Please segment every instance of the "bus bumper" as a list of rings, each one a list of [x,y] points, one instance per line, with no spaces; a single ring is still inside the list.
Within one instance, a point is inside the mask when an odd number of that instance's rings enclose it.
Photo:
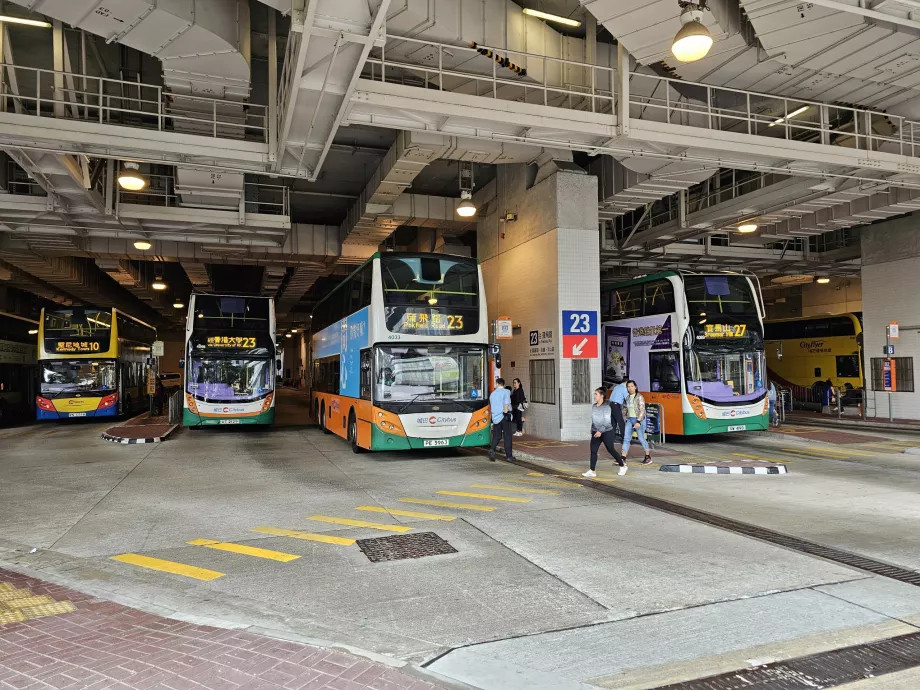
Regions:
[[[753,415],[746,417],[734,419],[702,419],[691,413],[683,413],[683,435],[695,435],[738,432],[745,431],[769,431],[769,414],[761,415]]]
[[[198,415],[191,412],[187,409],[183,409],[183,416],[182,425],[188,427],[211,426],[248,425],[274,425],[275,409],[273,408],[265,412],[250,416],[242,417],[235,417],[231,416],[223,417],[211,417]]]
[[[48,411],[40,409],[36,409],[36,419],[40,421],[45,420],[55,420],[85,418],[97,418],[116,417],[118,413],[117,404],[103,409],[91,410],[84,412],[69,413],[61,411]]]
[[[425,439],[417,438],[409,438],[399,435],[387,433],[373,425],[372,430],[371,446],[370,451],[388,451],[418,449],[430,450],[433,448],[424,446]],[[488,446],[490,438],[490,428],[487,427],[476,432],[439,439],[441,441],[447,441],[446,445],[440,445],[436,448],[474,447]]]

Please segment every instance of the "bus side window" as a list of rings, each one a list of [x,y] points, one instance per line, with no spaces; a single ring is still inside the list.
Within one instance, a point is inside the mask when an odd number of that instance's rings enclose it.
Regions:
[[[372,356],[372,350],[369,348],[360,351],[360,398],[367,400],[371,399],[373,361]]]
[[[677,393],[681,391],[680,384],[679,357],[677,352],[650,352],[649,359],[650,387],[652,392]]]

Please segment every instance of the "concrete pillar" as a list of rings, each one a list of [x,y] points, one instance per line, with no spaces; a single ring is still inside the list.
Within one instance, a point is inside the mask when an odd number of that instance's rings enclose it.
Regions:
[[[482,264],[490,319],[508,315],[515,326],[513,339],[503,341],[503,376],[509,385],[514,376],[521,379],[531,404],[527,412],[526,433],[558,440],[583,440],[590,425],[590,403],[573,404],[572,360],[562,358],[561,310],[599,310],[599,251],[597,197],[597,178],[572,169],[557,169],[546,175],[537,175],[533,165],[498,165],[496,178],[477,194],[474,199],[482,214],[478,223],[478,256]],[[542,360],[556,377],[546,396],[547,402],[540,402],[531,373],[531,361]],[[589,360],[589,388],[601,386],[601,361]],[[537,344],[531,347],[530,332],[537,333]],[[509,214],[517,214],[517,220],[501,222]]]

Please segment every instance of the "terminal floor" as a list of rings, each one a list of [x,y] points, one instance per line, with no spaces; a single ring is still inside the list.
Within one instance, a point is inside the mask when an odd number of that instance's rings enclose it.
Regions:
[[[261,431],[238,429],[183,430],[166,443],[141,446],[109,444],[99,438],[100,424],[40,425],[0,432],[0,565],[112,600],[187,620],[295,634],[426,664],[437,673],[482,688],[647,687],[747,665],[754,660],[786,658],[920,628],[920,589],[693,522],[559,480],[464,451],[355,455],[343,440],[297,424]],[[916,443],[908,437],[858,445],[829,445],[785,435],[764,434],[669,443],[669,462],[712,462],[727,459],[783,461],[791,472],[786,476],[681,475],[633,464],[626,477],[616,477],[611,459],[601,460],[599,479],[913,568],[920,568],[920,457],[900,452]],[[458,553],[373,564],[350,540],[434,531]],[[574,473],[580,458],[567,458],[557,471]],[[302,405],[300,393],[286,392],[283,405]],[[175,572],[150,569],[167,561]]]

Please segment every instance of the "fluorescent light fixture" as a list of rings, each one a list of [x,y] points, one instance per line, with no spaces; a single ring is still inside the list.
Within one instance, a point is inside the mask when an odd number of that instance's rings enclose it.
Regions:
[[[51,24],[44,21],[16,17],[5,15],[0,15],[0,22],[12,23],[43,28],[51,28]]]
[[[292,334],[290,333],[288,333],[284,336],[287,338],[291,338],[292,336]]]
[[[298,331],[298,329],[296,328],[292,328],[291,331],[292,334],[296,334]]]
[[[745,234],[754,232],[758,229],[758,225],[754,223],[745,223],[740,225],[739,225],[737,229],[739,233]]]
[[[576,20],[544,12],[535,9],[525,8],[523,10],[523,14],[550,21],[573,27],[577,27],[581,26],[581,22]]]
[[[816,281],[817,283],[822,284],[826,284],[830,283],[830,278],[828,277],[818,277]]]
[[[713,39],[708,29],[701,23],[702,13],[698,8],[688,7],[679,15],[682,26],[674,38],[671,50],[676,59],[682,62],[691,62],[699,60],[707,55],[713,44]]]
[[[27,331],[29,335],[37,335],[38,333],[38,329],[31,329]]]
[[[166,290],[168,286],[164,281],[162,275],[158,274],[155,278],[151,285],[152,289],[158,291],[162,291]]]
[[[146,180],[140,175],[139,168],[139,164],[134,162],[124,162],[121,172],[118,178],[118,182],[121,187],[128,191],[141,191],[146,185]]]
[[[139,250],[149,250],[152,246],[151,242],[144,240],[139,240],[134,242],[134,247]]]
[[[797,115],[803,113],[809,109],[809,106],[802,106],[785,116],[777,119],[772,123],[767,126],[771,127],[781,124],[788,119],[790,119]]]
[[[177,309],[181,309],[185,306],[182,300],[180,299],[176,299],[173,304],[172,306]]]

